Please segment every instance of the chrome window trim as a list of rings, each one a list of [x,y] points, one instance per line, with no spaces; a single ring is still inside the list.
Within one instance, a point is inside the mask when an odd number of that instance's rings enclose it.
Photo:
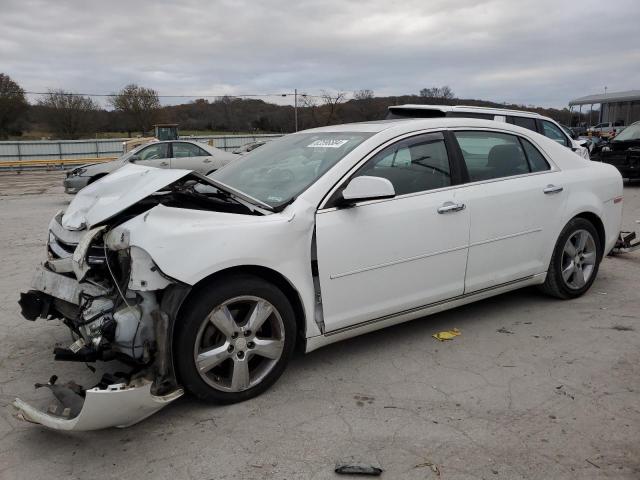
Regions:
[[[389,140],[370,152],[345,174],[329,191],[320,202],[320,206],[317,210],[316,214],[328,213],[339,209],[336,207],[325,207],[326,203],[343,184],[346,179],[351,177],[361,166],[386,147],[410,137],[428,133],[432,133],[443,132],[447,130],[454,133],[457,131],[484,131],[501,133],[523,138],[529,141],[541,154],[549,164],[551,169],[537,172],[531,172],[519,175],[482,180],[444,187],[436,189],[415,192],[384,199],[369,200],[356,203],[348,208],[355,208],[366,205],[397,200],[411,197],[431,194],[449,190],[453,190],[465,187],[491,183],[520,178],[557,172],[561,170],[550,158],[546,151],[533,139],[527,136],[504,129],[499,128],[475,127],[451,127],[446,129],[438,128],[411,132],[394,138]]]

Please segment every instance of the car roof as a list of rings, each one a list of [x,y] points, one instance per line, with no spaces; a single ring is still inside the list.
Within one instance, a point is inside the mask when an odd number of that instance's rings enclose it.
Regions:
[[[523,117],[540,118],[548,119],[549,118],[534,112],[518,110],[484,107],[461,105],[436,105],[414,104],[405,104],[403,105],[389,106],[388,110],[392,112],[395,110],[432,110],[439,111],[444,113],[449,112],[472,113],[502,115],[515,115]]]
[[[306,133],[334,132],[332,133],[349,132],[378,133],[391,128],[396,128],[401,129],[405,128],[409,131],[413,129],[459,128],[459,127],[482,128],[496,128],[508,130],[512,130],[517,132],[524,131],[531,133],[531,131],[505,122],[465,117],[436,117],[432,118],[410,118],[390,119],[379,121],[363,122],[335,125],[315,128],[298,132],[297,134]]]

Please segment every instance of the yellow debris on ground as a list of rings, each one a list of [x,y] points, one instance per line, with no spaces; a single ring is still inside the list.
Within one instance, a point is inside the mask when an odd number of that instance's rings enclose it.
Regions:
[[[451,340],[460,335],[461,335],[461,331],[457,328],[453,328],[453,329],[446,331],[439,332],[432,335],[434,338],[440,341]]]

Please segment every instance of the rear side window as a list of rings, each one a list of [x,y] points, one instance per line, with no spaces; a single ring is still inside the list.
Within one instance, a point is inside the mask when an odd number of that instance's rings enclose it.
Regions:
[[[537,131],[535,118],[523,117],[514,116],[511,117],[512,123],[516,125],[533,131]]]
[[[173,158],[184,158],[204,156],[210,155],[208,153],[199,147],[190,143],[178,142],[173,142]]]
[[[471,182],[524,174],[529,173],[530,169],[523,147],[517,137],[512,135],[492,132],[454,132],[462,153]]]
[[[564,146],[569,146],[567,142],[567,138],[564,134],[559,127],[548,121],[542,120],[543,131],[543,135],[551,139]]]
[[[532,172],[537,172],[549,170],[550,166],[540,152],[528,141],[526,139],[520,138],[520,140],[523,146],[530,168]]]

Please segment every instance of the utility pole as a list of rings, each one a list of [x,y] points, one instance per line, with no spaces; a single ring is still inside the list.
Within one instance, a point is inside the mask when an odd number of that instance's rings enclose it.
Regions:
[[[295,126],[295,130],[297,133],[298,129],[298,114],[297,95],[297,89],[298,88],[294,89],[294,108]]]

